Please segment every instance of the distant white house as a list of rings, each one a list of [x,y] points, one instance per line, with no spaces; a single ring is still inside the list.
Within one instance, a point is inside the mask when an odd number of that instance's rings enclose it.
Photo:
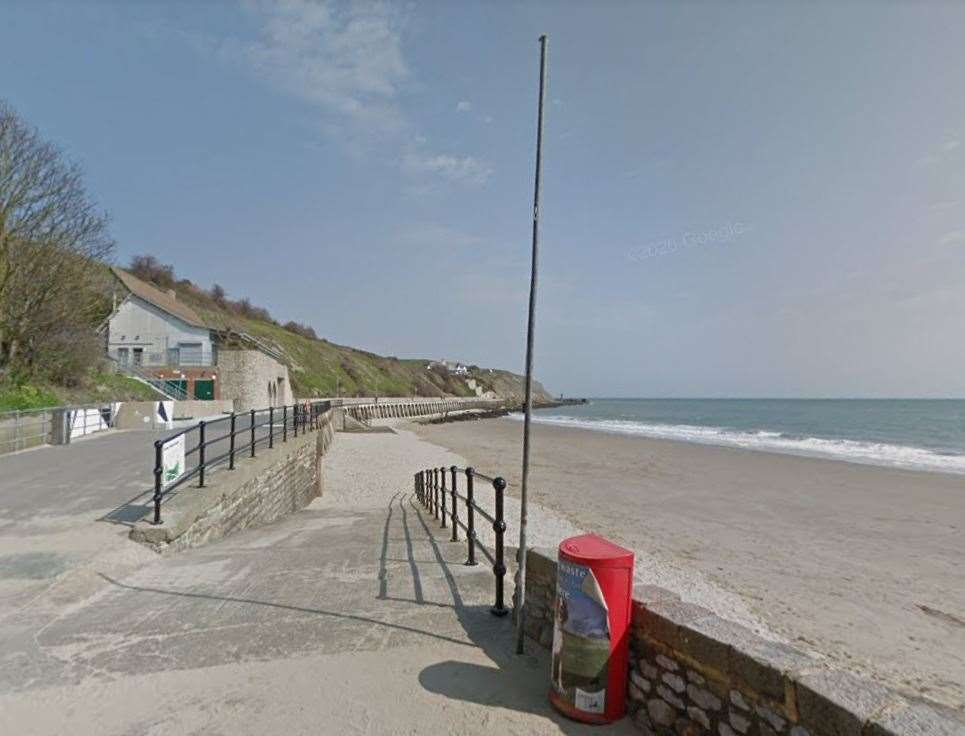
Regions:
[[[439,366],[457,375],[468,375],[470,371],[467,366],[457,361],[443,359],[432,363],[427,367],[430,369],[434,366]]]

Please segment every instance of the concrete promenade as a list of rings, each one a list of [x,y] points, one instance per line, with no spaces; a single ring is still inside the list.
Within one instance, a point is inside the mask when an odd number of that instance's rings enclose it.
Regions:
[[[583,727],[556,716],[547,705],[545,654],[512,655],[511,620],[491,617],[493,578],[488,566],[465,567],[465,544],[454,544],[411,496],[411,474],[387,479],[382,462],[360,467],[357,458],[406,456],[413,450],[397,434],[338,435],[326,477],[326,495],[287,519],[199,548],[161,557],[120,536],[114,546],[71,567],[70,560],[27,581],[24,564],[8,566],[0,633],[0,733],[36,734],[269,733],[633,733],[628,721],[606,729]],[[120,505],[143,480],[133,468],[128,476],[119,469],[100,497],[89,489],[70,512],[105,534],[124,534],[127,528],[95,520],[111,504]],[[12,489],[5,475],[2,493],[17,501],[2,528],[8,556],[22,529],[37,523],[25,488]],[[101,453],[94,440],[55,451]],[[61,514],[56,498],[71,491],[67,486],[50,495],[48,511]],[[6,593],[29,583],[30,593],[8,601]],[[119,444],[131,435],[149,441],[146,432],[115,436]],[[63,464],[51,454],[50,474]]]

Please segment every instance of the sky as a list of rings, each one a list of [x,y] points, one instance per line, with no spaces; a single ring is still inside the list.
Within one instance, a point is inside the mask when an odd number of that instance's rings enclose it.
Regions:
[[[222,284],[235,299],[246,295],[281,320],[303,321],[331,341],[400,357],[432,357],[521,371],[524,360],[531,229],[540,33],[549,36],[535,373],[549,390],[575,396],[720,397],[965,397],[965,93],[965,3],[506,3],[176,2],[5,1],[0,24],[0,96],[84,168],[91,195],[111,215],[119,265],[148,252],[200,285]]]

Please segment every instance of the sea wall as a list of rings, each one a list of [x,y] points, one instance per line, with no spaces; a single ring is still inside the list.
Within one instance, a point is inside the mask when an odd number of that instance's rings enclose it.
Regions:
[[[213,473],[204,488],[182,487],[163,503],[163,524],[153,526],[147,517],[134,525],[130,537],[159,551],[178,550],[202,545],[241,530],[270,522],[299,510],[323,492],[322,462],[334,438],[334,426],[330,410],[319,417],[318,429],[295,437],[290,434],[287,443],[276,442],[273,449],[259,449],[256,457],[240,459],[234,470],[229,471],[223,467]]]
[[[451,413],[482,410],[491,410],[507,405],[504,399],[459,398],[433,399],[411,398],[413,399],[386,399],[375,402],[343,404],[342,407],[345,413],[357,420],[366,422],[375,419],[428,417],[443,416]]]
[[[821,661],[783,643],[763,639],[750,630],[720,618],[707,609],[681,601],[677,595],[658,586],[636,586],[634,593],[631,635],[631,665],[626,688],[631,718],[642,733],[663,736],[878,736],[963,736],[965,725],[922,703],[909,701],[896,692],[844,671],[831,669]],[[530,550],[527,556],[526,634],[545,648],[551,646],[556,579],[556,550]]]

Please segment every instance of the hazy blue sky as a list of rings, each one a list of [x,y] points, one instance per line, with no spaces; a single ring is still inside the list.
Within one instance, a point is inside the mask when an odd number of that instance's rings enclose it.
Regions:
[[[446,357],[516,369],[522,366],[530,227],[539,33],[550,35],[550,69],[536,373],[550,389],[574,394],[650,396],[965,396],[965,3],[585,3],[413,3],[386,5],[323,3],[7,3],[0,22],[0,95],[84,165],[95,197],[112,213],[120,260],[150,251],[199,284],[221,283],[235,296],[248,295],[279,318],[306,321],[331,340],[394,355]]]

